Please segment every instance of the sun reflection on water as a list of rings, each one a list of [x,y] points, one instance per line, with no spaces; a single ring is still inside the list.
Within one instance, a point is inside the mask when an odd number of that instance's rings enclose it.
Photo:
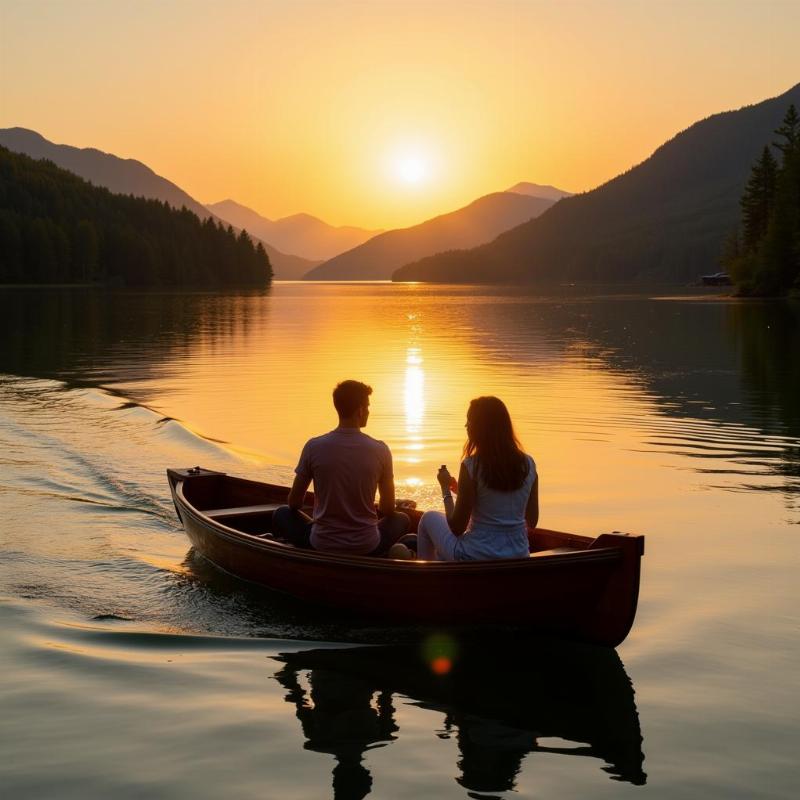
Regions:
[[[419,464],[423,460],[418,456],[410,453],[420,453],[424,448],[422,429],[425,413],[425,374],[422,365],[424,361],[421,354],[421,348],[413,346],[407,349],[405,377],[404,384],[404,408],[406,440],[403,449],[409,454],[402,457],[405,464]],[[404,482],[408,486],[419,486],[422,482],[418,476],[412,476]]]

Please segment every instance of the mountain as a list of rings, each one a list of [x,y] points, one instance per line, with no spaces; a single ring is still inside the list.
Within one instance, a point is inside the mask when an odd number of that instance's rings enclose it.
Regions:
[[[246,233],[235,233],[210,217],[203,220],[187,209],[178,210],[159,200],[118,194],[94,185],[46,160],[32,158],[0,147],[0,283],[94,283],[146,287],[176,286],[200,288],[267,285],[273,272],[262,244],[255,245]]]
[[[114,193],[161,200],[176,209],[185,207],[194,213],[202,220],[214,215],[204,206],[175,184],[157,174],[143,163],[132,159],[123,159],[93,148],[78,148],[67,145],[55,144],[34,131],[19,127],[0,129],[0,145],[14,152],[22,153],[36,159],[47,159],[97,186],[105,187]],[[277,277],[283,278],[300,277],[315,265],[315,261],[283,253],[266,241],[262,241]]]
[[[285,251],[293,253],[308,259],[324,261],[353,248],[382,232],[381,230],[368,230],[350,226],[334,227],[317,218],[307,214],[298,214],[274,220],[263,217],[253,210],[230,199],[207,205],[208,209],[219,217],[238,227],[245,229],[262,239],[268,241]]]
[[[465,207],[453,212],[439,216],[412,227],[388,231],[378,235],[363,244],[328,261],[310,271],[305,277],[312,280],[359,280],[388,279],[397,268],[411,261],[449,249],[471,247],[491,240],[501,232],[539,215],[554,204],[552,200],[514,193],[498,192],[481,197]]]
[[[530,182],[521,182],[504,191],[549,199],[556,201],[566,197],[572,196],[572,193],[560,189],[551,185],[542,185]]]
[[[262,243],[267,253],[274,272],[274,278],[281,280],[298,280],[317,265],[319,261],[306,259],[296,255],[284,253],[254,234],[254,238]]]
[[[133,159],[123,159],[93,148],[79,148],[51,142],[36,132],[21,127],[0,129],[0,144],[14,152],[23,153],[35,159],[46,159],[98,186],[102,186],[115,193],[158,199],[178,209],[184,206],[203,219],[209,215],[203,205],[170,181],[158,175],[144,164]]]
[[[609,282],[650,281],[681,283],[695,280],[700,273],[716,270],[723,240],[739,222],[739,199],[755,159],[781,122],[790,104],[800,105],[800,83],[782,95],[735,111],[717,114],[694,124],[657,149],[647,160],[596,189],[561,200],[541,216],[504,233],[488,244],[468,250],[438,254],[406,265],[395,272],[392,279],[449,282]]]

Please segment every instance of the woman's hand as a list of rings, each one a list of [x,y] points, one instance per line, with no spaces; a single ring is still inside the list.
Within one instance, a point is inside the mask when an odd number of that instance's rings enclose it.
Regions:
[[[443,494],[447,493],[450,489],[451,482],[453,479],[448,470],[446,465],[442,465],[439,470],[436,477],[440,485]]]
[[[449,472],[446,465],[442,465],[437,474],[437,480],[439,483],[443,494],[450,492],[458,492],[458,482]]]

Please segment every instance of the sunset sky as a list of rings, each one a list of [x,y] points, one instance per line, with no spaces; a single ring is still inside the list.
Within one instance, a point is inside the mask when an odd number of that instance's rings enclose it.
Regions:
[[[800,79],[800,2],[723,0],[611,2],[436,1],[370,2],[167,0],[137,2],[0,0],[0,127],[30,127],[55,142],[99,149],[141,160],[204,203],[232,198],[272,218],[305,211],[333,223],[386,228],[412,224],[523,180],[552,184],[571,191],[588,190],[647,157],[659,144],[698,119],[782,93]]]

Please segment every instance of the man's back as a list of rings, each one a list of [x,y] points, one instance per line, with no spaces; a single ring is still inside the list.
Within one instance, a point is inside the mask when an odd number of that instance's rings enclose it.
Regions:
[[[309,440],[303,449],[286,505],[276,509],[273,515],[273,531],[280,537],[300,547],[312,547],[319,550],[357,554],[383,555],[409,528],[409,517],[395,509],[395,492],[390,450],[384,443],[361,433],[369,418],[371,387],[358,381],[348,380],[338,383],[333,392],[333,403],[339,418],[339,426],[331,432]],[[313,521],[302,513],[305,495],[313,480],[315,502]],[[380,495],[379,507],[382,515],[378,522],[375,506],[376,489]]]
[[[296,471],[297,475],[313,480],[315,500],[311,543],[314,549],[356,553],[371,553],[380,543],[375,506],[375,497],[379,482],[393,479],[391,452],[386,444],[363,433],[358,428],[340,427],[323,435],[310,439],[303,449]]]

